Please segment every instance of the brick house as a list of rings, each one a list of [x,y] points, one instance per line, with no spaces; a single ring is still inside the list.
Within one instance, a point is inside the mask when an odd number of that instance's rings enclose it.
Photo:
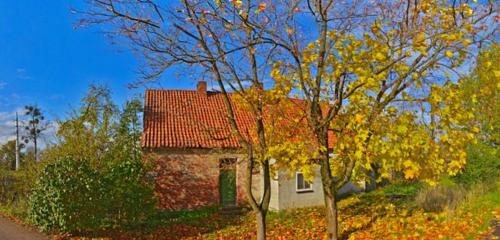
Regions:
[[[241,152],[241,147],[236,137],[232,134],[232,129],[227,118],[227,112],[222,94],[214,91],[207,91],[207,82],[199,82],[196,90],[147,90],[145,95],[144,112],[144,131],[142,139],[142,146],[145,152],[153,155],[156,159],[156,190],[159,196],[161,209],[170,210],[191,209],[214,205],[231,206],[245,204],[246,196],[244,188],[245,180],[245,173],[244,156]],[[285,171],[279,171],[271,183],[272,196],[270,208],[276,210],[288,208],[322,205],[324,200],[319,173],[313,182],[306,182],[300,172],[292,176]],[[251,114],[234,106],[236,119],[239,128],[245,132],[253,125]],[[259,174],[256,173],[253,191],[259,194]],[[351,186],[347,186],[343,191],[351,190]]]

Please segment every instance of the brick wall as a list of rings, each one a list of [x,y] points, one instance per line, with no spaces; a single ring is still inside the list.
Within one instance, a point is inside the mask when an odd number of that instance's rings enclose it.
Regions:
[[[223,158],[240,158],[236,167],[237,175],[237,200],[239,204],[244,204],[246,200],[244,185],[244,168],[241,160],[243,156],[239,154],[199,149],[195,150],[183,149],[167,150],[157,151],[154,153],[156,178],[156,191],[158,195],[160,208],[167,210],[173,210],[192,209],[219,204],[219,160]]]

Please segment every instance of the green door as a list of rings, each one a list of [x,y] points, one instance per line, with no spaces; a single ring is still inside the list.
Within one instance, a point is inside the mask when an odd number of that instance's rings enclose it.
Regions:
[[[221,205],[224,206],[232,206],[236,205],[236,173],[235,169],[220,169],[220,179],[219,184]]]

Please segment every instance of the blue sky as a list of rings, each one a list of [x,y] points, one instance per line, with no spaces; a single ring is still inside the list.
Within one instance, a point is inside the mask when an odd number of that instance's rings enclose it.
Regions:
[[[0,144],[4,143],[7,138],[11,138],[13,133],[12,122],[15,110],[29,104],[36,104],[41,107],[43,111],[49,119],[63,119],[69,110],[78,106],[80,100],[84,95],[89,84],[103,84],[111,88],[115,101],[121,104],[126,99],[143,92],[145,88],[129,89],[127,85],[134,82],[139,76],[137,72],[140,60],[123,45],[112,45],[108,39],[100,31],[99,27],[75,28],[79,16],[70,12],[71,8],[81,9],[85,7],[85,1],[71,0],[53,0],[49,1],[31,0],[0,0]],[[160,81],[162,88],[194,88],[195,80],[179,79],[174,72],[163,75],[168,81]]]
[[[133,83],[141,76],[137,73],[140,63],[140,58],[130,52],[124,44],[113,45],[106,36],[102,35],[101,26],[93,26],[85,28],[76,28],[79,16],[72,13],[70,8],[85,9],[86,0],[52,0],[48,1],[32,0],[0,0],[0,146],[8,139],[12,139],[14,131],[13,122],[16,110],[22,113],[22,108],[26,105],[36,104],[41,108],[49,120],[64,119],[70,110],[79,106],[79,101],[84,95],[89,84],[102,84],[108,86],[112,91],[116,103],[121,104],[128,98],[142,94],[145,88],[129,89],[127,85]],[[172,70],[163,74],[162,79],[149,88],[193,89],[197,79],[186,77]]]

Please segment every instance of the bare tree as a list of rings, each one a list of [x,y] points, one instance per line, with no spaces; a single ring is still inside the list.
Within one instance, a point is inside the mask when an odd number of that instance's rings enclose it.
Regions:
[[[264,108],[266,104],[264,86],[268,80],[270,66],[276,52],[274,45],[262,38],[262,29],[273,29],[278,21],[271,21],[272,16],[259,14],[268,7],[264,4],[251,1],[199,1],[183,0],[173,3],[154,1],[97,0],[89,2],[89,9],[79,12],[85,15],[82,23],[103,24],[111,27],[108,35],[125,37],[137,52],[142,53],[147,62],[143,72],[146,80],[158,79],[166,69],[176,65],[187,67],[202,79],[214,80],[223,95],[230,125],[246,154],[246,192],[249,203],[256,215],[257,229],[257,239],[266,239],[266,217],[271,196],[270,185],[270,166],[267,154],[268,142],[264,120]],[[234,103],[236,98],[247,107],[253,118],[253,129],[242,129],[237,123]],[[263,178],[261,196],[255,196],[251,189],[253,180],[252,170],[260,167]]]

